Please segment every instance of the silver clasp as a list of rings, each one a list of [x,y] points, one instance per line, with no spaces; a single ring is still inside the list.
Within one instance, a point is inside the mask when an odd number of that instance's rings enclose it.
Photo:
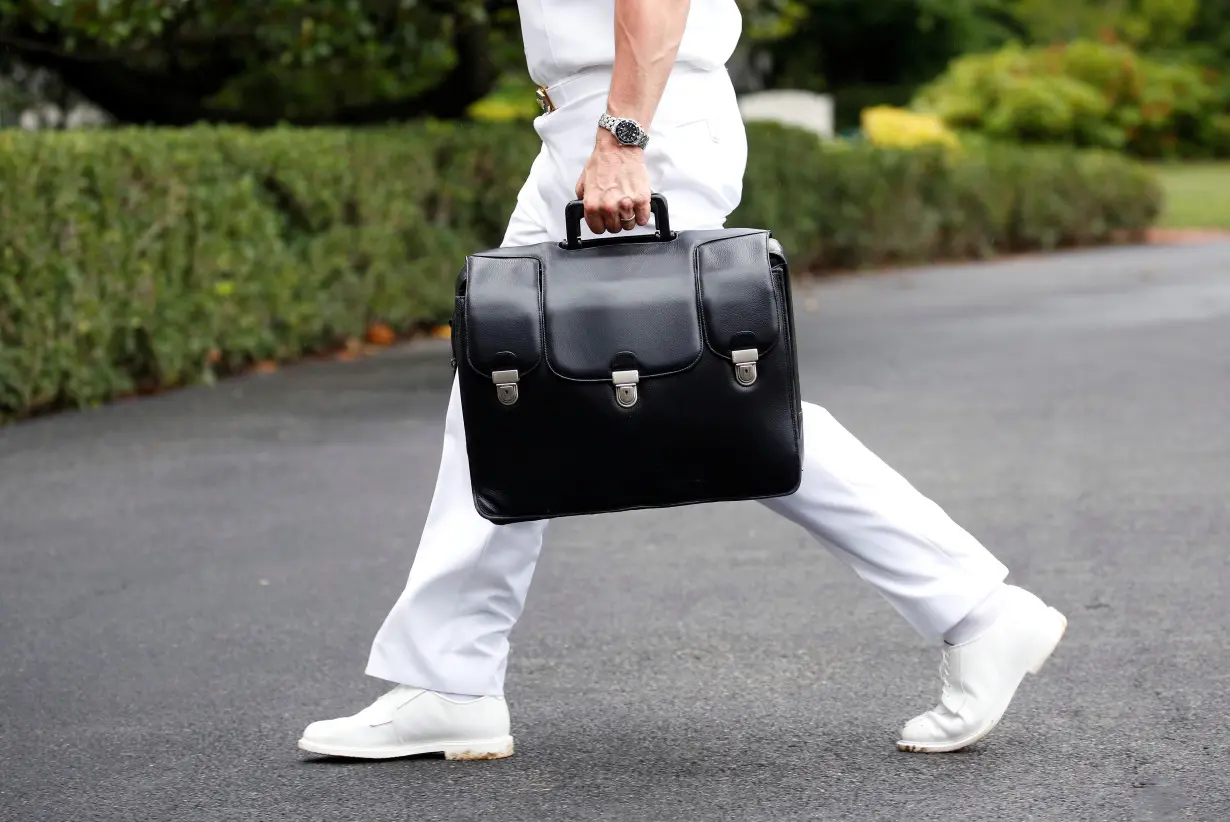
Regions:
[[[638,399],[637,385],[639,381],[639,372],[635,370],[625,370],[612,372],[612,380],[616,388],[616,398],[619,405],[625,408],[629,408],[635,405]]]
[[[555,111],[555,106],[548,93],[546,88],[540,87],[536,89],[536,98],[542,114],[547,114]]]
[[[737,382],[744,386],[751,386],[756,380],[758,375],[757,370],[758,351],[754,349],[740,349],[732,352],[732,360],[735,366],[735,374]]]
[[[507,406],[515,404],[519,397],[518,383],[520,374],[515,370],[493,371],[492,379],[496,386],[498,399],[503,404]]]

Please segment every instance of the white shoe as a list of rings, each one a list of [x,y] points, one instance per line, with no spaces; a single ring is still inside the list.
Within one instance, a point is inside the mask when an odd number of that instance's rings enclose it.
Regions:
[[[357,758],[382,759],[422,754],[442,753],[446,759],[464,760],[497,759],[512,756],[514,747],[507,704],[503,698],[483,697],[468,701],[454,701],[431,691],[399,685],[354,716],[315,722],[307,727],[298,743],[299,749],[323,755]]]
[[[937,753],[955,751],[970,746],[985,737],[1000,722],[1025,674],[1037,674],[1060,641],[1066,629],[1067,620],[1059,611],[1048,607],[1037,597],[1019,588],[1009,586],[1003,610],[993,625],[977,639],[961,646],[945,648],[941,670],[943,684],[940,705],[908,722],[903,729],[897,746],[902,752]]]

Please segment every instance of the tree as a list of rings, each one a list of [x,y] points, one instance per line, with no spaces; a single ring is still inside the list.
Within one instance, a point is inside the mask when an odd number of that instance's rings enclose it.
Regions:
[[[1186,53],[1189,59],[1207,66],[1225,70],[1230,69],[1230,4],[1213,0],[1203,0],[1192,21],[1182,48]]]
[[[362,124],[426,115],[459,117],[469,103],[487,93],[505,67],[515,23],[514,0],[148,0],[0,0],[0,45],[26,65],[54,72],[69,86],[123,122],[180,125],[208,121],[271,125],[278,122]]]
[[[1041,43],[1094,37],[1110,34],[1136,48],[1146,50],[1173,48],[1184,43],[1201,10],[1201,0],[1013,0],[1009,8],[1032,42]],[[1204,1],[1206,6],[1217,6],[1217,2]]]
[[[858,127],[861,109],[878,104],[906,105],[919,87],[943,71],[952,58],[969,51],[993,49],[1014,35],[1013,21],[999,0],[807,0],[787,36],[751,47],[757,53],[750,62],[769,65],[760,82],[767,87],[803,89],[833,94],[835,102],[835,124],[839,131]]]
[[[1000,0],[808,0],[790,35],[762,48],[771,55],[773,67],[770,85],[826,91],[856,86],[912,86],[927,81],[940,72],[952,58],[967,51],[992,48],[1008,38],[1008,19]]]

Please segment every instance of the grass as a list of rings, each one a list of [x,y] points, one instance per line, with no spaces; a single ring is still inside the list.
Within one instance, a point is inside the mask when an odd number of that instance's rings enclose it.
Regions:
[[[1166,228],[1214,228],[1230,230],[1230,163],[1159,164],[1156,168],[1167,199],[1158,226]]]

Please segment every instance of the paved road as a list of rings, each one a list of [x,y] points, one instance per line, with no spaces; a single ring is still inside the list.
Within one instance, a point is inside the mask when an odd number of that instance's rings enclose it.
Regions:
[[[371,636],[404,582],[433,483],[450,369],[440,346],[428,343],[352,364],[318,364],[106,409],[34,421],[0,432],[0,744],[0,817],[4,820],[262,820],[954,820],[1224,820],[1230,818],[1230,675],[1230,245],[1078,253],[1050,259],[890,273],[813,285],[798,295],[806,398],[819,402],[996,550],[1020,580],[1070,615],[1069,636],[1042,677],[1029,681],[996,734],[970,753],[931,757],[895,753],[897,727],[938,695],[937,655],[825,550],[754,503],[561,522],[553,526],[509,668],[518,756],[498,763],[456,763],[427,759],[352,765],[302,755],[293,744],[307,721],[355,711],[384,688],[361,674]]]

